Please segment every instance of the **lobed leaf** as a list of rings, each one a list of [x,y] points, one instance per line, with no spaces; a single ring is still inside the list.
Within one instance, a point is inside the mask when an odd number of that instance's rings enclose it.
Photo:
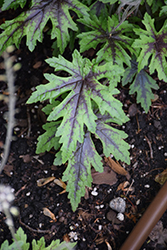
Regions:
[[[136,61],[132,60],[131,61],[131,67],[129,67],[125,70],[124,75],[122,79],[122,85],[124,86],[129,83],[132,82],[133,78],[137,72],[138,71],[138,67],[137,67],[138,65]]]
[[[51,39],[57,38],[57,43],[61,53],[63,52],[69,40],[69,36],[68,29],[77,30],[77,26],[72,19],[69,12],[70,9],[77,13],[78,17],[82,15],[87,16],[87,11],[90,9],[84,5],[76,0],[64,0],[60,1],[54,0],[45,1],[37,0],[33,0],[31,8],[28,11],[24,12],[14,19],[6,22],[0,26],[0,28],[4,30],[0,36],[1,43],[0,46],[0,50],[3,51],[10,45],[14,43],[18,49],[21,39],[26,35],[27,39],[26,43],[30,51],[34,50],[37,41],[42,42],[43,38],[43,30],[50,19],[52,23]]]
[[[23,249],[23,243],[24,245],[23,241],[20,240],[16,242],[13,242],[10,246],[7,240],[5,240],[2,244],[0,250],[12,250],[19,249],[19,248]],[[30,249],[28,248],[26,248],[26,250]]]
[[[123,139],[127,138],[129,136],[123,131],[121,131],[110,126],[106,124],[105,124],[103,120],[98,119],[97,122],[96,133],[95,131],[96,136],[100,139],[103,145],[103,152],[107,158],[111,153],[112,153],[114,157],[118,160],[122,159],[121,160],[129,164],[130,163],[129,154],[129,144],[124,141]]]
[[[151,75],[156,70],[157,70],[159,79],[164,79],[162,80],[167,81],[167,63],[166,59],[167,55],[167,21],[165,22],[163,26],[159,32],[157,32],[154,26],[154,19],[150,19],[152,18],[146,13],[144,17],[144,20],[142,21],[146,28],[146,30],[141,29],[134,29],[135,33],[140,37],[140,39],[136,39],[132,46],[135,48],[140,48],[140,53],[137,59],[138,65],[138,72],[139,72],[147,65],[149,60],[150,60],[149,64],[149,68]]]
[[[44,237],[41,237],[40,240],[36,241],[37,240],[33,239],[31,249],[34,250],[70,250],[74,249],[73,247],[77,244],[75,243],[68,243],[64,241],[60,243],[60,240],[52,240],[51,244],[47,247],[45,247],[45,241]],[[26,250],[30,249],[30,243],[27,243],[27,236],[24,232],[22,228],[20,227],[17,231],[15,235],[15,239],[18,241],[15,241],[11,244],[9,246],[9,242],[7,240],[2,243],[0,250],[15,250],[17,249]]]
[[[155,80],[146,73],[145,70],[141,70],[136,76],[130,88],[129,94],[134,94],[136,91],[137,95],[137,103],[141,103],[141,105],[145,111],[147,113],[151,105],[151,99],[154,99],[154,95],[152,92],[151,88],[156,89],[156,90],[159,88]]]
[[[101,48],[97,54],[97,61],[99,62],[103,60],[112,62],[113,64],[117,64],[123,66],[123,62],[130,66],[130,57],[127,52],[127,48],[131,53],[133,50],[131,46],[133,40],[125,34],[133,29],[133,25],[125,21],[120,24],[118,18],[115,14],[112,17],[104,18],[103,15],[98,18],[97,16],[85,17],[83,19],[79,19],[78,21],[90,28],[93,31],[84,32],[78,35],[80,39],[80,51],[82,52],[91,48],[96,48],[98,44],[102,44]]]
[[[14,9],[18,8],[19,4],[20,5],[22,9],[25,5],[27,1],[25,0],[5,0],[2,7],[2,11],[6,10],[10,8],[12,9],[13,7]]]
[[[167,2],[166,0],[166,5],[162,7],[162,8],[160,12],[160,16],[164,14],[167,14]]]
[[[123,86],[130,82],[132,82],[132,84],[130,86],[130,94],[134,94],[136,91],[137,95],[137,103],[141,103],[141,105],[144,109],[147,113],[151,105],[151,99],[155,98],[154,97],[154,94],[153,94],[151,89],[155,89],[157,90],[159,88],[155,81],[152,77],[148,75],[146,71],[143,68],[139,73],[138,70],[138,64],[134,61],[132,60],[131,64],[131,68],[127,68],[125,71],[125,73],[122,79],[122,82]]]
[[[45,74],[46,79],[50,81],[48,84],[37,86],[37,90],[31,96],[27,102],[30,103],[50,99],[51,102],[60,95],[67,92],[68,93],[61,103],[55,106],[48,117],[48,121],[53,121],[63,117],[60,126],[57,128],[56,137],[60,137],[59,143],[62,143],[61,151],[62,161],[64,163],[69,159],[77,147],[77,142],[83,143],[85,131],[85,125],[91,133],[94,133],[96,129],[96,121],[97,117],[94,113],[92,107],[92,100],[96,102],[96,103],[102,115],[107,111],[113,118],[116,117],[119,124],[123,123],[128,120],[122,109],[122,104],[112,96],[119,93],[115,87],[123,71],[119,66],[110,63],[100,66],[95,65],[87,59],[83,59],[76,49],[73,54],[73,61],[69,62],[61,56],[45,60],[53,67],[55,67],[55,71],[63,70],[72,75],[65,77],[60,77],[53,74]],[[109,87],[101,84],[100,80],[105,78],[109,79],[110,81]]]
[[[60,122],[58,120],[57,122],[53,122],[47,123],[44,125],[43,124],[43,129],[47,131],[46,132],[39,136],[38,139],[37,147],[36,152],[37,154],[42,152],[49,151],[50,151],[51,148],[54,147],[56,151],[60,146],[59,141],[60,138],[55,136],[57,129],[58,126]]]
[[[68,199],[69,197],[72,207],[73,211],[75,211],[77,207],[80,202],[81,197],[85,195],[85,186],[90,187],[92,182],[91,173],[91,164],[95,169],[95,170],[99,172],[103,172],[102,160],[97,152],[94,144],[90,136],[90,132],[86,132],[84,137],[84,141],[82,144],[78,143],[77,148],[72,157],[69,159],[67,168],[63,175],[63,180],[68,182],[66,190],[69,192]],[[103,145],[103,151],[106,156],[108,156],[112,153],[117,160],[121,159],[129,164],[130,163],[129,156],[129,145],[123,139],[127,138],[127,134],[104,123],[113,120],[106,115],[103,116],[98,114],[97,126],[95,134],[101,141]]]
[[[54,67],[56,72],[62,70],[66,73],[66,77],[61,77],[54,74],[45,74],[45,78],[50,82],[44,85],[37,86],[37,90],[32,94],[28,101],[30,103],[49,99],[51,104],[48,104],[44,110],[48,115],[48,121],[52,121],[51,123],[44,125],[45,133],[39,137],[40,146],[38,146],[37,151],[49,150],[53,146],[57,145],[58,136],[60,138],[59,142],[62,146],[56,156],[54,163],[59,165],[68,161],[68,166],[63,176],[63,181],[68,181],[67,189],[73,210],[75,210],[85,192],[85,186],[90,186],[92,181],[90,170],[92,165],[98,171],[103,171],[101,158],[97,152],[91,138],[91,133],[96,134],[102,142],[104,153],[108,155],[112,152],[117,159],[122,159],[129,163],[128,144],[122,140],[126,138],[126,134],[123,132],[110,127],[106,122],[113,122],[121,125],[128,120],[122,109],[122,103],[113,97],[120,92],[115,88],[124,70],[117,65],[113,65],[109,62],[98,66],[96,60],[91,61],[81,56],[76,49],[73,54],[73,59],[71,63],[61,56],[51,58],[46,60],[50,66]],[[62,102],[57,102],[56,98],[61,95]],[[57,121],[54,125],[53,121]]]
[[[79,203],[82,196],[84,196],[85,192],[85,186],[86,186],[90,187],[91,185],[92,180],[91,173],[91,164],[95,169],[96,171],[103,172],[103,166],[101,160],[102,160],[95,148],[95,146],[92,140],[89,132],[87,132],[84,137],[84,140],[82,144],[78,143],[77,148],[75,152],[71,158],[69,160],[67,168],[63,174],[63,176],[62,180],[65,181],[69,181],[65,190],[69,192],[68,197],[70,200],[72,207],[73,211],[75,211]]]
[[[23,243],[21,249],[24,250],[28,250],[29,249],[29,245],[31,244],[27,243],[27,235],[26,235],[21,227],[20,226],[15,235],[15,239],[18,241],[14,243],[16,243],[20,241],[24,242]],[[14,247],[13,249],[15,249]]]
[[[8,250],[19,249],[19,248],[23,250],[28,250],[30,245],[31,244],[27,243],[27,236],[24,232],[22,228],[20,227],[17,231],[15,235],[15,240],[17,241],[15,241],[11,244],[9,246],[9,242],[7,240],[2,243],[0,250]]]

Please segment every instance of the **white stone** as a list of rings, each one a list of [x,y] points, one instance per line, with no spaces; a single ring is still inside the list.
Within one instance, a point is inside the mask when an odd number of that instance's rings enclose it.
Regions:
[[[124,214],[123,213],[119,213],[118,212],[117,217],[120,221],[123,221],[124,219]]]
[[[125,200],[123,198],[119,197],[116,198],[110,201],[109,206],[114,210],[120,213],[124,213],[125,212],[126,204]]]

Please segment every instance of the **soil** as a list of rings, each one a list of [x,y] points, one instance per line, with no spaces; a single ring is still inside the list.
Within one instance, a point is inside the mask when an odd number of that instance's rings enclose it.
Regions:
[[[128,179],[124,175],[117,174],[117,181],[115,185],[101,184],[92,184],[92,189],[87,190],[88,199],[82,198],[77,210],[73,212],[66,192],[60,193],[64,190],[53,182],[50,182],[42,187],[38,187],[37,180],[48,177],[52,177],[61,178],[66,166],[53,166],[54,154],[54,150],[37,156],[35,152],[38,136],[43,133],[42,126],[46,119],[40,108],[44,105],[39,103],[30,105],[25,104],[35,86],[47,82],[42,74],[53,72],[53,69],[48,66],[44,60],[52,55],[51,43],[49,37],[46,35],[42,44],[38,44],[32,53],[28,50],[23,39],[20,48],[14,52],[16,59],[22,66],[21,70],[17,73],[15,82],[17,97],[15,118],[16,122],[14,129],[9,158],[4,170],[0,176],[0,182],[11,186],[15,193],[15,200],[13,205],[19,208],[20,216],[14,218],[15,229],[22,227],[27,235],[28,241],[37,240],[43,235],[47,245],[53,240],[58,239],[63,240],[78,241],[76,250],[83,249],[111,249],[118,250],[158,192],[161,187],[159,183],[155,182],[155,176],[167,168],[167,92],[166,83],[155,78],[159,86],[159,90],[153,92],[159,97],[153,103],[147,115],[143,110],[136,102],[135,95],[131,96],[128,93],[128,87],[123,88],[119,85],[120,94],[116,97],[124,104],[123,109],[129,116],[130,120],[121,127],[128,135],[127,141],[130,145],[131,164],[127,165],[120,162],[130,174]],[[117,197],[126,197],[126,206],[125,217],[123,221],[116,219],[117,214],[111,211],[109,204],[110,200]],[[0,135],[1,147],[5,142],[7,121],[4,117],[8,110],[7,103],[0,101]],[[1,211],[0,216],[0,244],[7,239],[11,244],[12,238],[9,229],[5,222],[5,216]],[[148,237],[141,249],[167,249],[165,244],[160,244],[152,240]],[[55,215],[55,219],[51,219],[43,213],[43,208],[47,208]],[[127,192],[125,185],[117,192],[118,186],[127,180],[131,186]],[[167,227],[167,211],[161,218],[164,230]],[[7,86],[5,82],[0,82],[0,89],[1,93],[7,90]],[[71,52],[67,49],[64,54],[65,58],[71,57]],[[101,144],[97,143],[98,151],[102,154]],[[92,190],[96,190],[97,194],[95,197],[92,193]],[[1,148],[1,154],[4,148]]]

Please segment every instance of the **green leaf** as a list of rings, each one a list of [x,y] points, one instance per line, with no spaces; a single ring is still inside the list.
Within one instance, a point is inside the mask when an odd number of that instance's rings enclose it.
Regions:
[[[146,2],[147,2],[149,6],[151,6],[153,2],[153,0],[146,0]]]
[[[22,241],[13,242],[10,246],[7,240],[6,241],[2,243],[0,250],[11,250],[20,249],[18,248],[19,246],[22,250],[22,248],[24,244],[24,242]],[[27,250],[30,248],[26,248]]]
[[[129,67],[125,70],[124,75],[122,79],[122,85],[124,86],[129,83],[132,82],[134,75],[137,73],[138,69],[136,61],[132,60],[131,63],[131,67]]]
[[[24,243],[21,248],[23,249],[21,250],[28,250],[29,249],[29,245],[31,244],[27,243],[26,244],[27,239],[27,235],[26,235],[21,227],[20,226],[15,235],[15,239],[17,240],[16,244],[18,241],[22,241]]]
[[[60,243],[60,240],[53,240],[49,246],[47,247],[45,247],[45,241],[44,237],[41,237],[40,240],[36,241],[35,238],[32,242],[32,250],[72,250],[73,248],[76,244],[77,243],[68,243],[64,241],[65,242]]]
[[[9,244],[8,240],[5,240],[2,244],[0,250],[8,250],[9,248]]]
[[[85,186],[90,187],[92,182],[91,171],[91,165],[95,168],[96,171],[101,172],[103,171],[102,159],[97,152],[94,144],[92,140],[89,132],[87,132],[84,137],[84,141],[82,144],[80,143],[77,144],[77,148],[74,154],[69,160],[67,168],[64,173],[62,180],[68,182],[66,189],[67,192],[69,192],[68,197],[71,203],[73,211],[75,211],[77,207],[80,202],[81,197],[85,195]],[[107,157],[112,153],[117,160],[121,159],[129,164],[130,163],[129,156],[129,144],[124,141],[123,139],[127,138],[127,134],[124,132],[114,128],[104,123],[111,121],[113,122],[112,118],[107,115],[103,115],[98,114],[97,127],[95,132],[96,136],[100,139],[103,145],[103,152]]]
[[[61,151],[58,151],[55,156],[54,163],[52,164],[56,165],[60,165],[58,166],[62,165],[63,161],[62,160],[62,156]]]
[[[3,6],[2,7],[2,11],[6,10],[10,8],[13,9],[11,8],[16,9],[20,6],[18,5],[20,5],[22,9],[24,7],[27,1],[25,0],[5,0]]]
[[[51,98],[50,103],[51,104],[47,104],[44,108],[43,106],[42,110],[45,114],[49,115],[51,112],[55,107],[56,106],[60,104],[60,101],[56,100],[53,99],[53,101]]]
[[[101,141],[103,145],[103,152],[107,158],[111,153],[112,153],[114,157],[118,160],[122,159],[121,160],[129,164],[130,163],[129,154],[129,144],[124,141],[123,139],[127,138],[129,136],[123,131],[121,131],[110,126],[106,124],[105,124],[103,119],[98,119],[97,122],[97,126],[95,134]]]
[[[134,94],[136,91],[137,95],[137,103],[141,103],[141,105],[145,111],[147,113],[151,105],[151,99],[155,98],[154,97],[154,94],[153,94],[151,89],[156,89],[156,91],[159,87],[156,83],[156,82],[152,77],[148,75],[146,71],[143,68],[139,73],[138,70],[137,63],[134,61],[132,61],[131,64],[131,68],[127,68],[124,75],[122,79],[122,84],[123,86],[130,82],[132,82],[133,77],[135,76],[134,80],[130,87],[130,94]]]
[[[69,36],[68,29],[77,30],[77,26],[72,19],[69,13],[69,10],[72,10],[77,13],[78,17],[82,15],[87,16],[88,7],[76,0],[63,0],[60,2],[56,0],[45,1],[37,0],[32,0],[32,6],[28,11],[24,12],[14,19],[6,22],[0,26],[0,28],[4,30],[0,36],[0,50],[3,51],[11,44],[15,44],[17,48],[18,48],[22,38],[27,35],[27,39],[26,43],[30,51],[34,50],[37,41],[42,42],[43,38],[43,30],[50,19],[52,23],[51,39],[57,38],[57,43],[61,53],[63,52],[69,40]]]
[[[165,1],[165,6],[163,6],[160,12],[160,16],[164,14],[167,15],[167,1]]]
[[[59,165],[68,161],[68,166],[63,176],[63,180],[68,182],[66,189],[72,205],[72,209],[75,210],[81,198],[85,193],[85,186],[90,186],[92,181],[90,170],[92,165],[98,171],[103,171],[101,158],[97,152],[91,138],[91,133],[96,135],[102,141],[104,153],[108,156],[112,152],[116,158],[129,162],[128,144],[123,140],[128,136],[123,132],[111,127],[104,123],[112,122],[120,125],[128,120],[122,109],[122,103],[113,96],[118,94],[117,83],[122,75],[124,70],[117,65],[113,65],[109,62],[98,66],[96,60],[91,61],[81,56],[79,52],[75,50],[72,56],[72,62],[67,61],[64,57],[60,56],[58,58],[54,57],[46,60],[58,73],[63,70],[65,76],[61,77],[54,74],[45,74],[45,78],[50,82],[44,85],[37,86],[37,90],[29,98],[28,103],[49,100],[51,104],[47,104],[45,111],[48,115],[48,121],[58,121],[60,124],[52,122],[44,126],[45,132],[39,139],[39,145],[38,152],[48,150],[57,144],[56,137],[60,137],[59,143],[62,145],[54,160],[54,164]],[[60,103],[55,99],[61,96],[62,101]]]
[[[55,68],[55,71],[63,70],[69,73],[72,76],[60,77],[53,74],[44,74],[49,83],[44,85],[37,86],[37,90],[32,94],[28,101],[28,103],[47,100],[48,98],[51,101],[67,91],[68,94],[59,105],[55,106],[48,117],[49,121],[57,120],[63,116],[61,123],[56,132],[56,137],[61,137],[59,142],[62,143],[61,151],[62,153],[62,162],[65,163],[70,158],[77,147],[77,142],[84,143],[85,125],[91,133],[94,133],[96,129],[96,121],[97,117],[94,113],[92,107],[92,100],[96,102],[96,103],[102,115],[107,111],[112,117],[116,117],[120,124],[126,122],[127,118],[122,109],[122,104],[112,96],[119,93],[115,87],[123,72],[123,71],[119,66],[108,63],[101,66],[94,65],[94,62],[91,62],[87,59],[83,59],[76,49],[73,54],[73,61],[69,62],[61,56],[57,58],[54,57],[46,60],[50,65]],[[109,87],[101,84],[100,80],[105,78],[109,80]]]
[[[36,152],[37,154],[42,152],[49,151],[50,151],[51,148],[54,147],[56,151],[60,146],[59,141],[60,138],[55,136],[57,129],[57,128],[60,123],[58,120],[58,122],[54,122],[46,123],[47,124],[43,125],[43,129],[47,131],[46,132],[38,137],[38,140]]]
[[[26,235],[21,227],[17,230],[17,231],[15,235],[15,239],[18,241],[14,241],[10,246],[9,243],[7,240],[3,242],[3,244],[1,246],[0,250],[12,250],[19,249],[19,247],[23,250],[28,250],[30,245],[29,243],[26,243],[27,239],[27,235]]]
[[[71,242],[69,243],[68,241],[68,243],[64,241],[61,243],[60,244],[60,240],[55,240],[57,241],[52,241],[50,245],[44,249],[47,250],[72,250],[76,249],[74,247],[76,246],[77,242],[71,243]]]
[[[32,244],[32,250],[44,250],[45,248],[45,241],[44,237],[41,237],[40,240],[36,241],[37,240],[33,239]]]
[[[104,3],[108,3],[113,4],[119,0],[99,0]]]
[[[118,20],[118,16],[114,15],[105,19],[103,15],[98,18],[94,14],[91,18],[87,17],[77,20],[91,29],[91,31],[81,33],[77,36],[80,38],[80,51],[82,52],[91,48],[96,48],[98,44],[102,44],[101,48],[97,54],[97,61],[99,62],[103,60],[112,62],[113,64],[117,64],[123,67],[123,62],[130,66],[130,57],[127,52],[127,48],[131,53],[133,50],[131,46],[133,40],[125,34],[133,29],[133,25],[128,23],[128,21],[125,21],[120,24]]]
[[[140,39],[136,39],[132,46],[135,48],[140,48],[140,53],[137,59],[138,65],[138,72],[139,72],[148,64],[148,60],[150,60],[149,65],[150,74],[154,73],[155,70],[157,70],[159,79],[162,80],[167,81],[167,63],[166,59],[167,55],[167,21],[165,22],[163,26],[159,32],[157,32],[154,26],[154,19],[150,19],[152,18],[146,13],[144,17],[144,20],[142,21],[146,28],[146,30],[135,28],[137,29],[134,29],[135,33],[140,37]]]
[[[156,0],[158,1],[153,1],[152,7],[151,8],[153,13],[154,13],[159,10],[159,7],[160,9],[163,5],[163,2],[160,0]]]
[[[91,173],[91,164],[95,169],[97,171],[102,172],[103,168],[101,160],[102,160],[95,148],[95,146],[92,140],[89,132],[87,132],[84,137],[84,141],[82,144],[78,143],[77,148],[73,156],[69,161],[68,164],[67,168],[63,174],[63,176],[62,180],[64,181],[68,181],[67,188],[66,186],[66,191],[69,192],[68,197],[70,200],[72,207],[73,211],[75,211],[79,203],[82,196],[84,196],[85,192],[85,186],[86,186],[90,187],[91,185],[92,180]]]
[[[154,99],[154,95],[152,92],[151,88],[156,89],[156,90],[159,88],[155,80],[151,77],[143,70],[141,70],[136,76],[131,86],[130,85],[130,90],[129,94],[135,94],[133,93],[137,92],[137,103],[141,103],[141,105],[145,111],[147,113],[151,105],[151,99]]]
[[[160,11],[160,16],[167,13],[167,6],[163,6],[161,12]]]
[[[147,2],[150,7],[151,5],[151,10],[149,10],[153,12],[151,13],[156,13],[154,12],[158,11],[158,9],[162,7],[164,5],[163,1],[159,0],[153,1],[155,0],[146,0],[146,2]],[[145,4],[145,1],[142,0],[141,3],[142,5]],[[148,6],[146,6],[146,10],[149,14],[148,7]]]
[[[68,243],[64,241],[61,243],[60,244],[60,240],[53,240],[49,246],[47,247],[45,247],[45,241],[44,237],[41,237],[40,240],[36,241],[35,238],[32,242],[32,250],[70,250],[74,249],[73,247],[78,243]],[[27,239],[27,235],[24,232],[21,227],[16,231],[15,237],[17,241],[14,241],[10,246],[9,243],[7,240],[2,243],[0,250],[19,250],[19,248],[22,250],[29,250],[30,248],[29,243],[26,243]]]

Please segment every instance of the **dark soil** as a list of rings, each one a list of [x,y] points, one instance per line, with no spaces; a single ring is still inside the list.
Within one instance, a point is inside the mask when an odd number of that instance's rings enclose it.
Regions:
[[[109,244],[114,250],[118,250],[125,240],[128,235],[154,198],[161,187],[154,179],[156,175],[167,168],[167,92],[166,83],[157,80],[160,88],[154,93],[158,95],[158,100],[153,103],[147,115],[139,105],[131,106],[132,104],[136,103],[135,96],[129,96],[128,92],[128,88],[119,87],[120,93],[117,97],[124,105],[125,112],[130,116],[130,120],[122,128],[128,135],[127,141],[131,146],[130,152],[131,158],[131,165],[124,165],[130,176],[129,183],[132,184],[133,189],[128,192],[121,190],[117,191],[118,185],[127,180],[125,176],[117,175],[118,180],[116,184],[112,186],[103,184],[99,185],[92,184],[92,188],[97,187],[98,196],[92,196],[90,189],[88,199],[82,198],[79,208],[73,213],[66,193],[60,194],[64,189],[51,182],[41,187],[37,187],[37,179],[54,176],[57,178],[61,178],[66,166],[57,167],[53,165],[54,155],[55,151],[47,152],[39,156],[39,158],[34,158],[37,141],[38,136],[43,132],[42,127],[45,121],[45,117],[41,110],[41,104],[26,105],[26,102],[35,86],[47,82],[44,78],[43,74],[53,72],[53,69],[48,66],[44,60],[52,55],[51,45],[50,40],[46,36],[43,43],[38,45],[32,54],[26,47],[23,39],[20,49],[14,52],[18,61],[22,64],[22,68],[17,74],[15,85],[16,85],[17,100],[16,107],[16,121],[10,153],[7,165],[0,176],[0,182],[4,184],[8,184],[13,188],[16,195],[14,205],[20,209],[20,218],[14,218],[15,228],[22,227],[27,235],[29,243],[34,239],[38,240],[41,236],[45,237],[47,245],[53,240],[58,239],[62,240],[67,239],[78,242],[76,249],[108,249]],[[119,196],[126,197],[126,209],[125,218],[122,222],[115,219],[109,219],[107,214],[110,210],[109,205],[110,200]],[[8,110],[8,106],[4,101],[0,101],[0,138],[1,144],[5,142],[7,123],[4,116]],[[7,239],[12,242],[11,234],[5,222],[5,215],[0,212],[0,243]],[[157,244],[148,238],[141,249],[167,249],[164,245]],[[44,207],[48,208],[56,217],[55,221],[44,215],[43,210]],[[164,228],[167,228],[167,211],[161,219]],[[1,82],[0,89],[1,93],[7,89],[6,83]],[[67,49],[64,54],[66,58],[72,56]],[[23,158],[24,155],[30,155],[28,159]],[[74,238],[70,232],[73,232]],[[97,150],[101,151],[101,147]]]

